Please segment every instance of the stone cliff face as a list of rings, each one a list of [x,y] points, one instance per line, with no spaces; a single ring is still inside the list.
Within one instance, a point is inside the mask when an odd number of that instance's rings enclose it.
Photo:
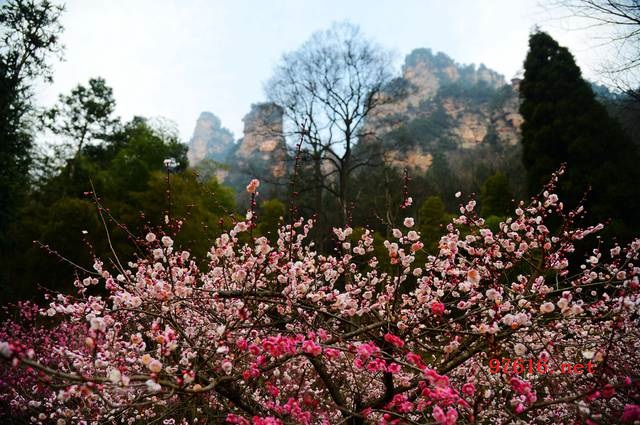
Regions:
[[[381,95],[383,104],[372,112],[365,125],[364,133],[372,133],[376,136],[366,138],[362,143],[382,143],[388,163],[401,168],[410,167],[424,173],[432,163],[433,154],[445,152],[451,157],[457,149],[472,149],[489,141],[503,145],[513,146],[518,144],[522,119],[518,112],[518,82],[506,83],[503,76],[481,65],[477,68],[473,65],[459,65],[443,53],[434,54],[428,49],[416,49],[406,58],[401,77],[392,82]]]
[[[191,166],[195,166],[204,159],[210,159],[219,162],[225,161],[234,142],[234,135],[227,129],[222,127],[219,118],[210,112],[202,112],[196,123],[192,138],[189,143],[189,148],[187,157]]]
[[[286,146],[283,131],[283,108],[272,103],[261,103],[252,105],[251,110],[243,119],[244,125],[244,137],[237,142],[236,149],[228,160],[237,170],[246,175],[260,176],[266,180],[278,180],[286,175]]]
[[[251,178],[257,177],[263,181],[262,191],[271,183],[275,183],[286,176],[287,153],[283,130],[283,109],[271,103],[252,104],[251,111],[243,118],[244,126],[243,137],[235,143],[231,132],[221,126],[220,120],[211,112],[203,112],[197,121],[193,136],[189,144],[188,158],[191,166],[198,167],[201,175],[205,177],[216,177],[218,181],[234,188],[241,195],[247,183]]]

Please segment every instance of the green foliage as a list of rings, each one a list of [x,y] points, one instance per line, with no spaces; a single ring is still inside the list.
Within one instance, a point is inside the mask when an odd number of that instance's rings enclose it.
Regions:
[[[70,197],[62,197],[52,202],[44,204],[33,202],[29,203],[21,210],[20,219],[15,221],[9,230],[9,237],[16,250],[10,254],[11,261],[6,264],[0,272],[1,289],[4,300],[32,298],[43,295],[37,287],[53,288],[65,292],[71,290],[76,270],[71,263],[80,264],[86,267],[92,264],[91,250],[87,245],[86,235],[92,238],[92,246],[99,247],[106,243],[95,206],[90,200]],[[60,259],[53,251],[64,254],[67,261]]]
[[[640,206],[640,191],[637,183],[640,179],[640,170],[637,166],[639,158],[637,150],[624,133],[618,123],[608,116],[606,109],[597,101],[589,84],[583,79],[571,53],[543,31],[530,36],[529,49],[525,63],[525,75],[521,85],[522,102],[520,111],[525,121],[522,128],[523,159],[527,174],[529,193],[534,194],[547,181],[551,173],[563,163],[567,163],[567,172],[561,181],[560,195],[569,207],[574,206],[591,187],[587,203],[588,219],[591,223],[614,218],[620,236],[628,237],[638,229],[637,211]]]
[[[55,134],[63,137],[67,149],[72,156],[80,153],[84,145],[98,139],[104,140],[108,135],[112,133],[119,121],[113,116],[116,104],[112,88],[106,85],[106,81],[102,78],[93,78],[89,80],[88,86],[79,85],[73,89],[69,95],[60,95],[57,105],[45,112],[43,117],[44,125]]]
[[[512,201],[514,196],[510,186],[508,177],[503,172],[498,172],[488,177],[482,187],[480,193],[480,204],[481,208],[480,212],[482,217],[487,217],[492,215],[505,216],[512,212]]]
[[[430,194],[434,194],[444,201],[449,208],[453,208],[456,203],[454,197],[454,193],[460,189],[460,182],[456,172],[450,166],[446,154],[436,151],[433,155],[433,161],[426,173],[425,177],[426,193]]]
[[[438,249],[438,244],[441,237],[445,232],[445,226],[451,221],[452,215],[447,212],[444,202],[439,196],[428,196],[420,206],[418,214],[418,225],[422,236],[422,240],[424,244],[424,249],[431,254],[435,254]]]
[[[115,259],[107,240],[107,231],[116,254],[124,260],[130,258],[136,251],[136,246],[130,235],[143,236],[149,230],[173,232],[165,223],[165,216],[170,217],[172,223],[182,220],[179,232],[174,236],[177,248],[188,245],[194,254],[202,259],[220,230],[219,224],[234,207],[234,196],[232,190],[222,187],[214,178],[200,182],[195,174],[187,170],[186,147],[174,138],[155,130],[143,118],[136,118],[116,133],[107,135],[107,141],[97,145],[87,145],[54,176],[45,182],[34,194],[11,229],[11,237],[15,247],[12,264],[0,271],[5,296],[15,298],[33,297],[36,292],[35,284],[58,290],[67,290],[73,281],[75,269],[69,262],[91,269],[92,252],[101,257]],[[38,241],[56,251],[68,261],[62,260],[56,255],[49,255],[31,241]],[[179,165],[168,174],[163,162],[167,158],[175,158]],[[91,193],[94,188],[102,210],[104,223]],[[74,173],[67,172],[72,165],[75,169]],[[84,240],[94,247],[89,250]]]
[[[32,96],[32,83],[39,78],[50,79],[51,69],[48,60],[49,56],[59,51],[58,35],[63,30],[59,22],[62,8],[48,1],[20,0],[10,0],[0,5],[0,250],[13,250],[11,244],[5,233],[11,220],[15,218],[16,212],[26,195],[29,184],[29,171],[33,156],[33,136],[28,117],[33,113]],[[0,257],[5,257],[1,251]]]
[[[175,171],[184,171],[188,163],[186,155],[188,149],[174,137],[167,138],[150,127],[143,118],[134,118],[123,130],[113,136],[113,141],[106,146],[107,152],[102,152],[102,146],[95,149],[89,148],[87,152],[94,160],[100,160],[101,156],[106,155],[109,160],[108,167],[113,173],[105,183],[107,191],[111,188],[116,189],[127,187],[132,191],[143,191],[151,172],[164,170],[163,160],[167,158],[173,158],[177,161],[178,165]]]
[[[486,224],[489,228],[494,234],[498,232],[500,230],[499,226],[501,222],[505,221],[505,217],[501,217],[494,215],[489,215],[491,216],[486,216],[485,221]]]
[[[144,213],[145,222],[140,221],[136,230],[140,234],[145,223],[162,223],[166,215],[173,219],[185,220],[179,232],[175,237],[176,245],[180,247],[188,247],[191,252],[203,258],[215,239],[221,232],[220,219],[228,224],[225,215],[226,211],[233,212],[234,202],[234,194],[230,189],[222,187],[215,178],[203,183],[198,182],[197,176],[189,171],[170,175],[167,182],[167,174],[156,171],[151,174],[146,190],[130,193],[131,201],[127,203],[127,207]],[[129,221],[135,225],[134,220]]]
[[[285,217],[285,204],[281,201],[277,199],[270,199],[261,203],[258,213],[258,224],[256,230],[258,234],[265,236],[272,242],[277,240],[277,229],[282,224],[281,219]]]
[[[390,132],[385,138],[386,145],[390,145],[402,151],[407,151],[418,147],[421,149],[434,149],[444,151],[454,149],[456,145],[455,141],[449,136],[448,131],[451,125],[451,119],[442,106],[438,105],[433,111],[429,111],[427,116],[416,118]]]
[[[439,88],[438,92],[438,96],[442,98],[449,97],[466,101],[470,101],[484,103],[489,103],[493,102],[496,96],[496,90],[484,81],[480,81],[475,84],[471,85],[456,83],[445,85]],[[501,97],[504,97],[504,93],[501,93]]]
[[[513,88],[509,85],[504,85],[496,90],[490,102],[490,108],[493,110],[498,110],[504,107],[507,102],[514,97],[514,92]]]
[[[197,163],[196,167],[192,167],[193,170],[198,176],[201,181],[206,181],[217,177],[218,173],[228,173],[231,167],[227,164],[222,163],[208,158],[206,158]]]

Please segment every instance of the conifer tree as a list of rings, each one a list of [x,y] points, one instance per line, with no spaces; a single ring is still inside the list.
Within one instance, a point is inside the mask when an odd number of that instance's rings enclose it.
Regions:
[[[6,233],[27,193],[30,182],[29,174],[33,161],[34,138],[29,115],[35,110],[32,101],[34,81],[41,79],[51,81],[51,65],[49,61],[50,56],[59,53],[61,49],[58,36],[63,31],[59,19],[64,8],[47,0],[12,0],[0,3],[0,250],[12,250]]]
[[[589,188],[587,207],[588,220],[592,222],[613,219],[611,230],[620,236],[627,236],[638,227],[638,202],[640,194],[636,183],[640,180],[637,149],[623,131],[619,124],[607,114],[605,107],[597,101],[589,83],[582,78],[580,69],[568,49],[561,46],[545,32],[536,32],[530,36],[529,49],[524,66],[525,72],[520,91],[522,101],[520,111],[524,119],[522,130],[523,160],[527,175],[527,183],[530,194],[534,194],[556,169],[563,163],[567,163],[567,174],[563,177],[560,191],[568,207],[575,206]]]

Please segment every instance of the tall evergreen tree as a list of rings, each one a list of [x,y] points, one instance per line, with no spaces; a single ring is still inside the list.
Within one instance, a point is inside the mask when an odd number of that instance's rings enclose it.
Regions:
[[[36,78],[51,79],[51,69],[47,58],[61,49],[58,38],[62,30],[59,21],[63,8],[47,0],[10,0],[1,4],[0,9],[0,250],[7,248],[6,231],[29,187],[28,177],[32,161],[33,136],[28,118],[33,109],[31,101],[32,91],[32,84]]]
[[[604,106],[597,101],[589,83],[582,78],[580,70],[568,49],[561,46],[545,32],[537,32],[531,35],[525,65],[525,73],[520,90],[522,100],[520,111],[524,119],[522,130],[523,160],[527,175],[528,190],[532,194],[537,192],[561,163],[567,163],[567,172],[561,182],[561,194],[569,207],[574,206],[591,187],[587,203],[589,222],[613,219],[611,228],[613,232],[622,236],[630,236],[638,227],[637,211],[640,195],[637,183],[640,179],[638,168],[638,151],[617,122],[608,115]]]

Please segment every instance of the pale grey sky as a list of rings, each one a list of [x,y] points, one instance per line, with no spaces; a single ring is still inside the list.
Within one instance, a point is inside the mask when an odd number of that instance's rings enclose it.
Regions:
[[[65,61],[55,65],[54,84],[38,91],[38,101],[43,106],[51,105],[61,91],[65,93],[79,83],[86,83],[90,77],[101,76],[114,88],[118,113],[125,121],[136,115],[151,117],[161,116],[175,121],[183,141],[188,142],[200,111],[207,110],[219,116],[224,126],[232,130],[236,138],[241,137],[242,119],[252,103],[264,100],[263,86],[282,54],[295,49],[315,31],[327,28],[332,22],[348,20],[360,26],[365,34],[385,47],[397,51],[398,69],[405,55],[415,48],[425,47],[444,52],[460,63],[483,63],[511,79],[522,67],[530,31],[537,24],[572,50],[587,77],[597,80],[597,57],[588,46],[585,33],[563,30],[564,23],[547,19],[549,15],[535,0],[341,0],[174,0],[67,0],[63,21],[65,28],[62,40],[66,47]]]

